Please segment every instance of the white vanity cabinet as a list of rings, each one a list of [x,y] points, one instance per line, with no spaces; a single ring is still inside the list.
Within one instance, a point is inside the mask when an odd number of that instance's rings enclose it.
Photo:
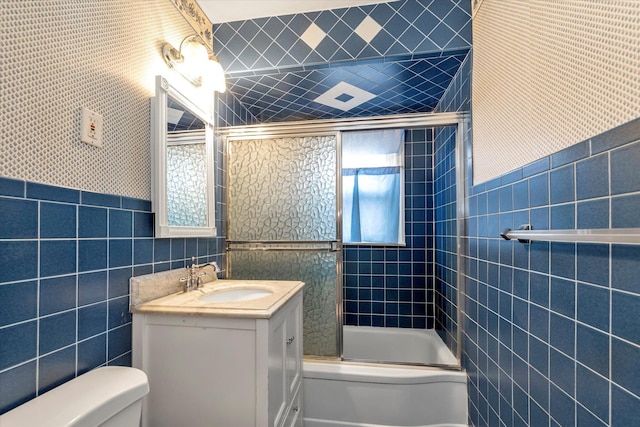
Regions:
[[[161,312],[147,312],[133,311],[133,366],[144,370],[149,377],[150,391],[143,405],[143,427],[205,426],[228,427],[279,427],[302,426],[302,290],[300,289],[268,317],[243,317],[235,315],[170,314]]]
[[[301,411],[298,397],[301,392],[302,356],[301,303],[296,306],[292,306],[290,310],[279,312],[269,324],[269,359],[268,376],[269,380],[268,389],[269,401],[268,405],[269,417],[269,426],[285,426],[296,425],[285,422]]]

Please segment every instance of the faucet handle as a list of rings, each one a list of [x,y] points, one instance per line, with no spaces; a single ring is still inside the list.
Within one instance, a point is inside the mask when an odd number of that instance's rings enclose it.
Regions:
[[[219,273],[222,272],[222,271],[216,262],[214,261],[215,262],[211,262],[210,265],[212,265],[214,268],[215,273]]]
[[[178,280],[182,283],[183,283],[183,292],[187,292],[190,291],[193,285],[190,277],[183,277]]]

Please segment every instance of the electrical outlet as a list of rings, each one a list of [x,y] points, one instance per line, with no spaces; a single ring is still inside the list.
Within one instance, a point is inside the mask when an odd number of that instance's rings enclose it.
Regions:
[[[102,139],[103,117],[100,115],[86,108],[82,108],[81,133],[81,142],[98,147],[102,147]]]

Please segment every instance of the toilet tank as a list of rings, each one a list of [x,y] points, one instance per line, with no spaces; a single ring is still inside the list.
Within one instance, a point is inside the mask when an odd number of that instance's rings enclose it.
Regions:
[[[112,366],[98,368],[82,375],[0,416],[0,427],[94,427],[98,426],[137,427],[140,422],[142,398],[149,393],[147,376],[143,371],[133,368]]]

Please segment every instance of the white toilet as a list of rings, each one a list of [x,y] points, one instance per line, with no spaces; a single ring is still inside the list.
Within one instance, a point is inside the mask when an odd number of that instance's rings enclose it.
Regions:
[[[149,392],[147,376],[143,371],[133,368],[112,366],[99,368],[82,375],[0,416],[0,426],[5,427],[137,427],[140,425],[142,400]]]

